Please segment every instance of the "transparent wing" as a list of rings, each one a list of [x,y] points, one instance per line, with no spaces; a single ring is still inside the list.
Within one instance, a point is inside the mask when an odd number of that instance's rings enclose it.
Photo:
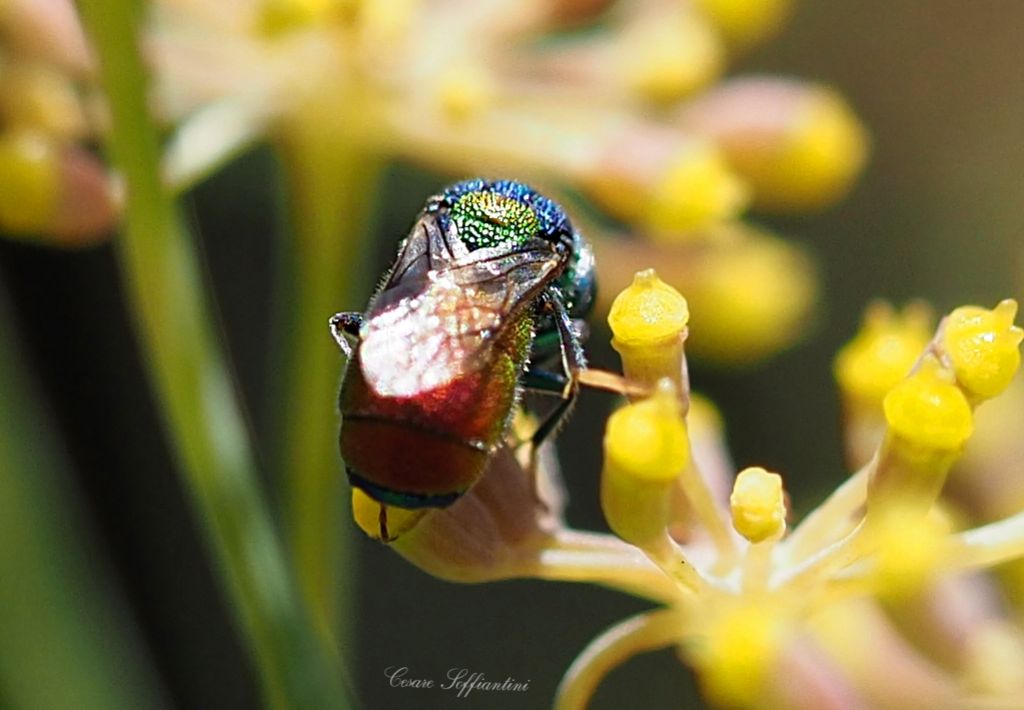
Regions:
[[[557,275],[562,259],[548,243],[538,240],[511,253],[480,249],[468,254],[446,268],[428,271],[415,289],[400,281],[380,293],[371,308],[360,346],[360,361],[366,381],[380,394],[387,396],[411,396],[440,387],[459,377],[487,366],[493,361],[491,350],[501,342],[505,330]]]
[[[453,232],[446,232],[442,227],[436,213],[422,212],[401,246],[395,263],[384,284],[384,290],[403,282],[410,282],[425,277],[429,272],[446,268],[468,254],[465,246],[458,240]]]

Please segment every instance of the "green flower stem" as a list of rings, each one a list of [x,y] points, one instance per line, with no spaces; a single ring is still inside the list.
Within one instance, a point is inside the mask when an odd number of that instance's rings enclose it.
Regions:
[[[300,603],[255,476],[254,459],[212,323],[193,248],[160,179],[160,138],[146,111],[146,77],[137,48],[141,5],[123,0],[89,0],[81,4],[81,11],[99,58],[112,121],[108,142],[112,159],[122,173],[126,187],[125,222],[119,243],[121,262],[158,399],[211,548],[242,629],[252,649],[270,707],[346,708],[339,681],[341,670],[334,667],[310,627],[308,616]]]
[[[0,672],[0,705],[11,708],[78,708],[82,710],[124,710],[167,707],[150,672],[141,642],[118,607],[120,600],[109,584],[106,566],[94,557],[67,487],[66,462],[27,384],[28,377],[11,346],[14,339],[6,323],[6,310],[0,302],[0,454]]]
[[[353,137],[361,134],[349,121],[350,107],[366,105],[343,88],[335,87],[338,93],[331,92],[306,105],[283,130],[280,141],[286,168],[294,242],[282,251],[290,258],[289,298],[283,299],[279,333],[282,406],[277,431],[284,433],[278,454],[278,469],[285,475],[285,521],[289,545],[300,588],[319,630],[328,638],[344,637],[339,610],[352,583],[342,578],[339,570],[352,568],[346,553],[353,528],[348,522],[343,473],[338,447],[337,394],[343,360],[329,332],[327,321],[336,311],[358,309],[374,276],[366,266],[367,222],[371,214],[380,168],[377,158],[359,149]]]

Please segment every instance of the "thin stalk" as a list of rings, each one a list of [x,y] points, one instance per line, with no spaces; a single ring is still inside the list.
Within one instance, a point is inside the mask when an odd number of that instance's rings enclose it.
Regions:
[[[280,311],[279,342],[283,350],[279,355],[281,406],[277,429],[283,435],[277,453],[278,469],[285,478],[284,515],[288,545],[303,597],[313,613],[318,630],[329,640],[347,632],[338,625],[350,615],[338,613],[351,586],[339,571],[351,567],[346,558],[353,527],[347,524],[342,465],[338,449],[337,390],[344,361],[328,331],[328,318],[337,311],[359,309],[374,276],[363,259],[369,239],[367,234],[380,172],[379,160],[359,146],[360,130],[346,119],[366,103],[341,86],[309,102],[284,129],[281,135],[293,229],[292,240],[282,252],[291,261],[284,310]]]
[[[642,550],[655,565],[678,584],[679,588],[687,592],[706,593],[717,584],[707,577],[687,559],[682,548],[669,535],[666,530],[663,536],[658,537],[643,546]]]
[[[579,550],[562,550],[557,548],[544,550],[538,557],[537,561],[522,571],[522,576],[557,581],[596,584],[661,603],[670,603],[679,597],[681,591],[669,578],[644,557],[636,558],[597,552],[587,552]]]
[[[716,549],[723,566],[728,567],[734,560],[737,552],[735,540],[723,509],[717,502],[707,479],[699,469],[697,463],[691,460],[677,479],[677,483],[680,487],[700,523],[708,533]]]
[[[750,544],[743,559],[741,581],[743,593],[747,595],[754,595],[762,593],[768,585],[772,571],[773,553],[775,549],[777,540],[771,539],[762,542]]]
[[[263,682],[267,704],[273,707],[347,708],[339,684],[340,674],[316,639],[295,590],[255,474],[254,457],[214,329],[193,246],[161,181],[159,135],[146,110],[146,76],[138,50],[141,3],[121,0],[89,0],[80,4],[82,14],[100,61],[100,74],[110,109],[112,129],[107,139],[111,157],[123,176],[126,188],[124,226],[118,242],[121,264],[152,381],[189,490],[203,522],[203,530]]]
[[[809,588],[828,582],[835,574],[864,556],[868,550],[866,541],[868,537],[866,531],[869,526],[863,521],[844,537],[823,548],[813,555],[790,567],[775,580],[775,586],[792,590],[797,594],[803,594]]]
[[[999,521],[959,533],[953,538],[954,544],[952,553],[954,566],[963,569],[974,569],[994,566],[1008,561],[1024,558],[1024,511]]]
[[[821,505],[811,510],[782,543],[784,557],[791,563],[799,562],[811,555],[825,543],[833,541],[853,528],[859,521],[854,517],[866,503],[868,481],[877,462],[877,457],[844,481]]]
[[[557,532],[538,554],[535,565],[523,572],[528,575],[546,579],[600,584],[655,601],[668,603],[678,598],[680,591],[673,581],[656,566],[640,550],[609,535],[565,529]]]
[[[614,668],[637,654],[669,646],[683,637],[683,616],[677,609],[660,609],[639,614],[615,625],[593,640],[576,659],[566,673],[558,689],[554,706],[555,710],[583,710],[593,695],[601,680]]]

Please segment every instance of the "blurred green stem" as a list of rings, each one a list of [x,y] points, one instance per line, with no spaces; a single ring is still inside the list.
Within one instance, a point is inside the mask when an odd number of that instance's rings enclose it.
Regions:
[[[368,226],[380,173],[379,159],[359,146],[358,110],[363,104],[354,87],[333,85],[301,110],[285,125],[281,145],[285,161],[294,241],[281,251],[291,261],[288,298],[282,299],[277,341],[284,350],[280,353],[282,406],[276,430],[284,435],[278,454],[278,466],[286,481],[285,520],[290,549],[302,592],[320,631],[329,639],[344,638],[348,630],[338,626],[348,615],[338,613],[352,584],[341,578],[340,569],[351,569],[348,549],[353,526],[345,524],[347,505],[337,441],[338,426],[337,393],[343,361],[326,325],[333,312],[355,308],[371,282],[364,256],[368,242]]]
[[[12,346],[14,339],[7,323],[5,303],[0,305],[0,462],[0,606],[0,706],[7,708],[77,708],[83,710],[130,710],[136,708],[161,708],[167,705],[145,663],[149,660],[118,602],[122,601],[111,586],[105,560],[97,559],[73,502],[75,486],[69,486],[65,458],[30,389],[26,372]]]
[[[81,4],[81,12],[96,49],[111,116],[107,147],[126,184],[125,222],[119,241],[121,262],[156,392],[190,490],[204,524],[203,528],[256,661],[269,706],[278,707],[340,708],[347,705],[341,692],[339,673],[310,628],[309,616],[302,607],[255,476],[253,456],[210,315],[193,247],[160,180],[160,141],[146,108],[146,77],[137,48],[141,4],[122,0],[89,0]]]

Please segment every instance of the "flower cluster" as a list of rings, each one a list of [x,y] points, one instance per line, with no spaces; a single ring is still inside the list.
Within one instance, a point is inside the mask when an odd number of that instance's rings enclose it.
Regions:
[[[18,236],[47,236],[53,241],[72,246],[92,243],[105,236],[117,217],[116,192],[104,166],[83,144],[94,137],[101,122],[89,91],[94,66],[71,2],[35,2],[31,0],[10,0],[0,4],[0,186],[0,232]]]
[[[615,292],[658,249],[666,252],[664,273],[691,284],[707,355],[745,362],[775,351],[795,339],[814,301],[815,274],[800,249],[738,221],[749,206],[784,212],[815,210],[842,196],[859,172],[866,154],[866,133],[842,98],[830,87],[767,75],[721,79],[729,59],[777,31],[790,6],[789,0],[572,0],[512,2],[397,0],[155,0],[145,21],[143,47],[155,80],[151,105],[170,131],[163,157],[165,182],[175,193],[187,189],[256,141],[267,141],[281,153],[297,181],[333,170],[339,160],[366,185],[338,189],[372,191],[374,165],[397,158],[455,174],[515,175],[556,196],[582,194],[622,228],[588,226],[603,262],[622,265],[601,276]],[[105,131],[102,101],[95,85],[90,57],[70,0],[8,0],[0,18],[10,40],[0,51],[5,111],[1,115],[0,173],[7,188],[0,198],[0,230],[48,234],[56,244],[102,235],[117,217],[116,182],[82,145]],[[779,298],[752,297],[745,285],[760,273],[772,273]],[[315,209],[334,210],[326,194]],[[627,232],[641,239],[613,239]]]
[[[998,603],[998,581],[983,570],[1024,557],[1024,521],[1019,492],[1006,518],[973,527],[965,521],[992,518],[943,486],[975,429],[975,409],[1006,391],[1018,370],[1023,330],[1013,324],[1017,303],[1007,299],[991,309],[969,306],[952,310],[929,337],[924,333],[927,311],[914,305],[899,316],[883,305],[870,309],[863,330],[838,356],[836,370],[847,409],[850,456],[864,465],[794,526],[789,518],[783,476],[755,466],[734,474],[725,448],[721,420],[710,403],[690,391],[684,350],[689,316],[686,300],[649,270],[617,296],[608,319],[630,388],[631,401],[608,418],[599,498],[612,535],[569,529],[563,519],[557,463],[545,448],[534,470],[513,442],[499,451],[481,482],[451,507],[407,515],[393,548],[433,576],[473,583],[522,576],[606,585],[653,601],[658,607],[616,625],[598,636],[579,656],[563,679],[555,705],[558,710],[584,708],[604,674],[633,654],[669,647],[697,671],[707,698],[718,705],[749,708],[972,707],[989,701],[1006,708],[1024,703],[1024,632]],[[379,506],[356,489],[352,503],[357,523],[374,536]],[[586,377],[606,385],[611,373]],[[988,462],[1000,437],[990,435]]]

